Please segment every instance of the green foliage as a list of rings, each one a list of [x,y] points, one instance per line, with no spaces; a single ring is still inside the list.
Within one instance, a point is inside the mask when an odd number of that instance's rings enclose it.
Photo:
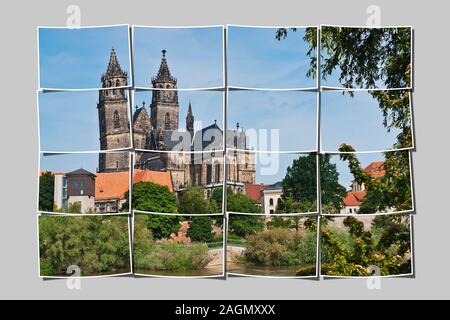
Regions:
[[[256,202],[255,202],[243,193],[237,192],[236,193],[231,190],[231,188],[227,188],[227,211],[233,212],[248,213],[260,213],[261,211]],[[211,199],[219,205],[222,206],[223,188],[215,188],[212,194]]]
[[[385,175],[382,177],[373,177],[368,173],[363,170],[355,154],[340,154],[341,159],[348,161],[350,170],[358,183],[366,185],[366,197],[363,202],[359,213],[371,213],[383,211],[391,208],[395,211],[411,210],[412,206],[411,187],[409,165],[409,151],[397,151],[395,152],[389,152],[385,154],[386,158],[384,165]],[[341,151],[355,151],[351,146],[343,144],[340,148]]]
[[[205,268],[212,259],[208,252],[208,248],[206,244],[200,244],[186,245],[164,241],[155,241],[151,232],[146,226],[146,221],[145,216],[138,215],[135,217],[134,240],[134,264],[137,269],[145,272],[152,271],[181,271],[196,270]]]
[[[313,232],[306,236],[288,229],[277,228],[260,232],[247,238],[248,242],[244,257],[247,262],[257,265],[266,266],[290,266],[316,263],[316,238]]]
[[[205,214],[214,213],[215,206],[211,205],[211,204],[205,197],[204,193],[204,189],[200,187],[188,187],[183,192],[180,198],[178,209],[178,212],[186,215],[197,214]]]
[[[231,234],[238,236],[242,238],[246,238],[248,236],[256,233],[262,230],[264,225],[264,221],[262,217],[257,215],[241,215],[233,214],[235,215],[230,215],[228,223],[228,229]]]
[[[310,155],[301,157],[293,162],[292,166],[288,167],[286,175],[283,181],[283,200],[280,208],[282,212],[308,212],[316,209],[317,187],[317,178],[316,157],[315,153]],[[320,156],[321,187],[322,197],[322,205],[327,206],[333,211],[328,213],[339,212],[342,206],[342,201],[346,194],[345,188],[340,185],[338,181],[339,176],[335,164],[330,164],[330,154]]]
[[[146,227],[150,230],[154,239],[169,239],[172,233],[177,234],[181,226],[180,222],[181,222],[183,217],[175,215],[159,215],[154,214],[150,215],[146,215],[146,219],[145,223]]]
[[[108,274],[123,270],[129,273],[130,263],[128,217],[102,217],[98,216],[70,217],[40,216],[39,221],[39,241],[41,276],[52,276],[65,275],[67,268],[72,265],[80,266],[82,276],[91,275]]]
[[[393,275],[411,272],[410,247],[410,241],[409,218],[404,218],[400,221],[391,221],[385,224],[386,228],[381,231],[381,237],[377,238],[372,232],[380,234],[380,230],[373,229],[365,232],[363,224],[354,217],[346,217],[344,223],[348,230],[348,235],[332,230],[325,226],[321,228],[322,254],[322,260],[323,264],[322,271],[324,274],[337,276],[369,276],[369,267],[373,265],[380,268],[381,275]]]
[[[39,178],[39,210],[44,211],[50,212],[53,210],[54,196],[54,175],[50,172],[44,172]]]
[[[213,239],[212,229],[213,223],[212,217],[208,216],[193,216],[187,232],[187,236],[192,240],[190,241],[199,242],[211,242]]]
[[[137,210],[150,212],[173,213],[177,213],[177,202],[175,194],[171,192],[167,186],[162,186],[151,182],[141,181],[133,185],[132,205],[134,210]],[[129,208],[128,191],[124,197],[127,199],[123,206],[124,211]]]
[[[79,202],[75,202],[68,204],[68,207],[66,208],[57,208],[55,207],[53,211],[55,212],[62,213],[70,213],[74,214],[77,213],[81,213],[81,203]],[[86,212],[89,213],[93,213],[91,212]]]

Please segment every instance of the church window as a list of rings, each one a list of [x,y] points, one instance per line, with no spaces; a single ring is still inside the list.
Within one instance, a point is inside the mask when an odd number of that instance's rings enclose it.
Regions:
[[[165,128],[166,130],[170,130],[171,125],[170,122],[171,122],[170,119],[170,114],[168,113],[166,113],[164,122],[165,124]]]
[[[119,87],[120,86],[120,82],[117,78],[116,82],[116,86]]]
[[[119,114],[117,110],[115,110],[114,113],[113,118],[114,124],[114,128],[120,128],[120,121]]]
[[[108,81],[108,85],[106,86],[111,87],[112,87],[112,82],[110,81]]]
[[[214,167],[215,165],[215,181],[216,183],[220,182],[220,163],[217,161],[216,160]]]
[[[269,202],[270,206],[273,206],[274,203],[273,198],[270,198]]]
[[[211,164],[207,164],[206,167],[206,182],[207,184],[211,184],[212,180],[212,166]]]

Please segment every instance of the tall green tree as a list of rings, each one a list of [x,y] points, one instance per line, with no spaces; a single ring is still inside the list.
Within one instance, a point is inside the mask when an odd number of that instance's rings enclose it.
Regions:
[[[180,230],[182,218],[181,216],[173,215],[168,215],[152,214],[146,216],[145,225],[149,230],[154,240],[158,240],[165,239],[169,239],[172,234],[176,234]]]
[[[306,212],[297,210],[309,209],[316,207],[317,189],[317,179],[316,156],[314,153],[309,155],[300,157],[294,161],[292,165],[288,167],[286,175],[282,182],[283,186],[282,206],[282,210],[286,212]],[[322,205],[330,207],[334,211],[338,212],[342,206],[342,201],[346,194],[346,189],[338,183],[339,176],[335,164],[330,163],[330,154],[320,156],[321,189]]]
[[[381,87],[394,88],[402,88],[411,86],[411,28],[354,28],[322,27],[321,32],[321,67],[320,76],[325,80],[337,72],[337,77],[342,86],[352,88],[375,88],[381,83]],[[341,158],[349,160],[349,167],[358,182],[365,180],[368,184],[366,188],[367,194],[361,212],[367,212],[392,206],[400,210],[404,209],[410,210],[412,206],[409,173],[409,157],[407,153],[385,152],[386,163],[385,165],[386,179],[376,180],[364,175],[355,156],[342,155]],[[377,100],[383,116],[383,125],[388,132],[394,128],[400,130],[393,148],[402,148],[411,147],[412,141],[412,136],[410,106],[410,94],[408,90],[379,91],[371,91],[373,98]],[[317,35],[315,29],[308,28],[303,39],[308,43],[311,49],[307,52],[311,63],[307,76],[316,76],[316,54],[314,50],[317,46]],[[284,39],[290,33],[298,30],[279,29],[275,36],[279,40]],[[354,150],[351,145],[343,143],[338,151],[342,152]]]
[[[185,215],[198,214],[206,214],[215,213],[213,208],[209,201],[205,197],[204,193],[204,189],[200,187],[188,187],[182,193],[179,201],[178,212]]]
[[[213,237],[213,219],[209,216],[194,216],[191,220],[188,231],[187,230],[187,235],[192,241],[197,242],[208,242],[212,241]]]
[[[253,215],[231,215],[228,222],[228,228],[230,232],[240,237],[245,238],[247,235],[252,234],[262,229],[263,223],[261,216]],[[227,212],[254,213],[262,213],[256,202],[255,202],[247,196],[239,192],[234,192],[231,188],[227,188]],[[223,194],[223,188],[216,188],[213,192],[211,198],[221,206]],[[222,221],[221,220],[217,222],[218,226]]]
[[[50,172],[44,172],[39,178],[39,210],[51,212],[54,208],[53,209],[54,203],[54,175]]]
[[[165,213],[177,213],[177,202],[175,194],[170,191],[167,186],[163,186],[150,182],[141,181],[133,185],[132,205],[133,209],[141,211]],[[169,238],[172,233],[176,233],[180,228],[181,217],[172,215],[148,215],[146,218],[146,225],[154,239],[162,239]],[[124,209],[129,208],[128,191],[125,196],[127,200],[124,204]]]
[[[133,185],[132,206],[134,210],[165,213],[177,213],[177,202],[175,194],[171,192],[167,186],[162,186],[151,182],[141,181]],[[128,191],[125,195],[126,201],[124,205],[125,210],[129,208],[129,194]]]

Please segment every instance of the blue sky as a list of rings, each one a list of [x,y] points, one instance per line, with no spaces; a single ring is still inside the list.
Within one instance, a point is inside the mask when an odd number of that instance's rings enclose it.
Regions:
[[[327,91],[322,93],[321,110],[321,135],[322,149],[328,151],[338,151],[340,144],[345,143],[352,145],[356,151],[374,151],[391,149],[396,140],[396,136],[400,133],[400,129],[393,129],[389,133],[383,125],[383,116],[378,104],[377,100],[373,99],[370,93],[365,91],[359,91],[355,93],[353,98],[348,95],[338,91]]]
[[[39,93],[39,111],[41,151],[96,151],[100,150],[99,135],[98,112],[97,107],[99,91],[80,91],[78,92],[61,92]]]
[[[306,73],[309,68],[310,58],[306,56],[309,46],[303,39],[305,29],[297,29],[297,32],[289,32],[289,34],[284,40],[280,41],[275,39],[277,28],[234,27],[230,26],[228,30],[228,79],[229,85],[234,86],[264,88],[289,88],[312,87],[316,87],[316,80],[312,78],[307,78]]]
[[[308,151],[316,149],[317,123],[317,105],[316,101],[317,97],[316,93],[310,92],[280,91],[230,91],[228,103],[228,125],[230,128],[235,126],[236,122],[240,123],[241,128],[248,129],[257,129],[259,133],[263,129],[274,129],[279,130],[279,148],[275,149],[273,147],[267,139],[258,139],[258,145],[252,145],[255,150],[294,151]],[[271,133],[268,131],[269,138]]]
[[[98,164],[98,153],[84,153],[82,154],[73,154],[55,155],[45,156],[41,155],[40,160],[40,170],[43,170],[57,172],[65,172],[65,173],[76,170],[82,167],[83,168],[93,173],[97,172]]]
[[[283,180],[286,174],[288,166],[292,166],[294,160],[299,159],[299,157],[306,156],[306,154],[287,154],[265,153],[255,153],[256,171],[256,179],[255,183],[273,184]]]
[[[195,28],[164,28],[134,27],[134,34],[133,45],[135,80],[137,87],[151,87],[151,77],[157,74],[161,60],[163,48],[167,50],[166,57],[172,75],[177,78],[177,86],[179,89],[184,88],[204,88],[219,87],[223,86],[223,27]]]
[[[128,26],[116,26],[112,27],[103,27],[74,29],[62,28],[39,28],[39,46],[40,88],[80,89],[97,88],[101,87],[101,76],[106,70],[109,60],[111,49],[114,46],[119,62],[130,77],[129,37]]]

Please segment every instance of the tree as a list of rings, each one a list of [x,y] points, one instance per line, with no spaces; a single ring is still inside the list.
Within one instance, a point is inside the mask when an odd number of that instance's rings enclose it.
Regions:
[[[213,237],[212,231],[213,221],[211,217],[207,216],[193,216],[187,232],[187,236],[193,241],[198,242],[208,242],[212,241]]]
[[[207,214],[214,213],[213,208],[210,203],[205,197],[203,188],[199,187],[188,187],[183,192],[180,198],[178,209],[178,212],[185,215],[198,214]]]
[[[378,242],[371,231],[365,231],[363,223],[354,217],[348,217],[344,219],[344,224],[348,229],[349,234],[352,236],[352,248],[342,243],[333,231],[327,227],[321,227],[321,240],[323,245],[322,258],[325,262],[322,267],[323,272],[328,275],[361,276],[370,276],[368,268],[373,265],[378,266],[382,275],[392,275],[396,274],[407,273],[411,271],[411,260],[407,252],[411,249],[409,223],[409,217],[405,216],[389,227],[381,230],[381,236]],[[326,259],[324,255],[328,256]]]
[[[229,216],[228,226],[229,232],[233,234],[242,238],[245,238],[250,235],[255,234],[260,231],[262,231],[264,226],[264,222],[262,216],[256,215],[241,215],[235,214]]]
[[[175,194],[171,192],[167,186],[162,186],[151,182],[141,181],[133,185],[132,206],[134,210],[165,213],[177,213],[177,203]],[[126,201],[124,205],[125,210],[129,208],[129,194],[128,191],[125,195]]]
[[[236,214],[229,217],[228,228],[230,232],[240,237],[245,238],[248,234],[252,234],[262,229],[263,223],[261,216],[253,215],[238,215]],[[231,188],[227,188],[227,212],[254,213],[261,213],[261,210],[255,202],[247,196],[239,192],[234,193]],[[210,198],[221,206],[222,204],[223,188],[215,188]],[[218,226],[223,221],[216,221]]]
[[[288,167],[286,175],[282,182],[283,186],[282,206],[281,209],[285,212],[309,212],[307,211],[295,211],[300,210],[313,208],[316,206],[317,190],[317,179],[316,154],[309,154],[311,155],[300,157],[293,162],[292,166]],[[322,205],[331,207],[333,211],[338,212],[342,206],[342,201],[346,194],[346,189],[338,183],[338,179],[339,175],[335,164],[330,163],[330,154],[320,155],[321,196],[322,198]]]
[[[321,77],[326,80],[336,69],[339,73],[338,79],[343,87],[375,88],[380,80],[387,88],[402,88],[411,86],[411,28],[352,28],[322,27],[321,32]],[[367,195],[360,212],[373,212],[379,209],[391,206],[399,210],[410,210],[412,207],[409,172],[409,155],[405,152],[386,152],[385,157],[385,178],[377,180],[364,176],[355,155],[341,155],[341,159],[348,159],[350,169],[358,182],[365,180],[368,184],[366,188]],[[393,148],[404,148],[411,147],[412,143],[411,117],[410,110],[410,94],[408,90],[379,91],[371,91],[373,98],[377,100],[383,116],[383,126],[389,131],[394,128],[401,129]],[[307,53],[311,63],[307,76],[316,76],[316,56],[314,50],[317,46],[317,37],[315,29],[307,28],[304,38],[311,48]],[[278,40],[284,39],[288,34],[288,29],[278,29],[276,36]],[[354,151],[353,146],[343,143],[338,151],[345,152]],[[297,29],[291,29],[294,33]]]
[[[54,203],[54,175],[50,172],[44,172],[39,178],[39,210],[51,212],[54,208],[53,209]]]
[[[106,217],[96,216],[59,217],[51,216],[40,216],[39,221],[39,243],[41,274],[45,276],[51,276],[64,275],[69,266],[76,265],[80,267],[82,275],[96,275],[112,273],[116,271],[125,270],[129,271],[130,264],[128,217],[110,216]]]
[[[180,223],[183,217],[175,215],[161,215],[153,214],[151,215],[147,215],[146,222],[146,226],[151,232],[153,239],[168,239],[173,233],[177,233],[181,227]]]

